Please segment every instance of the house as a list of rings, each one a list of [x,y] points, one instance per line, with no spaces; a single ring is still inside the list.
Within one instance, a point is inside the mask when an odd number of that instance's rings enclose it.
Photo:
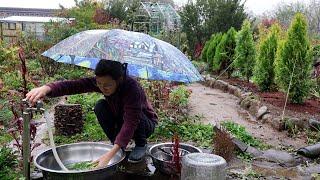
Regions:
[[[68,18],[70,19],[55,17],[47,17],[27,16],[9,16],[0,20],[0,36],[1,40],[2,40],[9,43],[14,43],[16,42],[18,37],[23,33],[31,33],[35,35],[37,39],[44,39],[45,33],[44,24],[50,22],[66,21],[67,23],[71,21],[74,21],[74,18]]]
[[[0,18],[2,18],[12,16],[31,16],[48,17],[52,17],[57,15],[60,11],[59,9],[47,9],[31,8],[27,8],[9,7],[0,7]]]

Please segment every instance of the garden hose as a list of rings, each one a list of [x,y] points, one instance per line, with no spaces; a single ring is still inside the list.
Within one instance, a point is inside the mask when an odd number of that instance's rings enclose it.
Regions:
[[[49,119],[47,118],[48,116],[47,117],[48,112],[46,110],[44,113],[44,117],[46,121],[49,137],[50,143],[54,157],[55,157],[55,159],[59,165],[62,169],[64,171],[69,171],[64,165],[61,161],[56,150],[55,144],[54,143],[53,134],[51,128]]]

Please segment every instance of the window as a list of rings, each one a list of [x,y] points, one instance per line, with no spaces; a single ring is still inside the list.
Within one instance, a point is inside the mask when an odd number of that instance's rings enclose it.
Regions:
[[[9,23],[8,25],[8,29],[11,30],[15,30],[16,28],[16,23]]]
[[[22,23],[22,31],[26,31],[27,30],[26,27],[26,23]]]

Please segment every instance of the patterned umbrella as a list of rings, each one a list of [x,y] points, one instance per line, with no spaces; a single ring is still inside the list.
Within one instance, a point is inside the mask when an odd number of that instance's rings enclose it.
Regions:
[[[116,61],[123,63],[128,63],[128,74],[132,76],[148,79],[157,80],[163,80],[183,82],[191,82],[203,80],[201,76],[197,70],[186,56],[179,50],[170,44],[152,37],[146,34],[118,29],[114,29],[112,30],[89,30],[81,32],[69,37],[47,50],[42,55],[50,58],[58,62],[73,64],[84,67],[95,69],[96,65],[100,59],[106,59]]]

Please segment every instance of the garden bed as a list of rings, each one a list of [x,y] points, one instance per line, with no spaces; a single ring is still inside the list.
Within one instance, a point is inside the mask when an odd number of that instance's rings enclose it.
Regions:
[[[252,92],[256,95],[260,97],[261,102],[269,108],[273,114],[280,115],[282,114],[283,109],[285,102],[286,94],[282,92],[260,92],[257,86],[250,82],[234,78],[228,79],[223,77],[223,81],[225,81],[234,86],[236,86],[243,90],[243,91]],[[298,117],[303,117],[308,119],[313,118],[320,120],[320,99],[312,98],[306,100],[304,104],[295,104],[288,102],[286,108],[286,115]]]

